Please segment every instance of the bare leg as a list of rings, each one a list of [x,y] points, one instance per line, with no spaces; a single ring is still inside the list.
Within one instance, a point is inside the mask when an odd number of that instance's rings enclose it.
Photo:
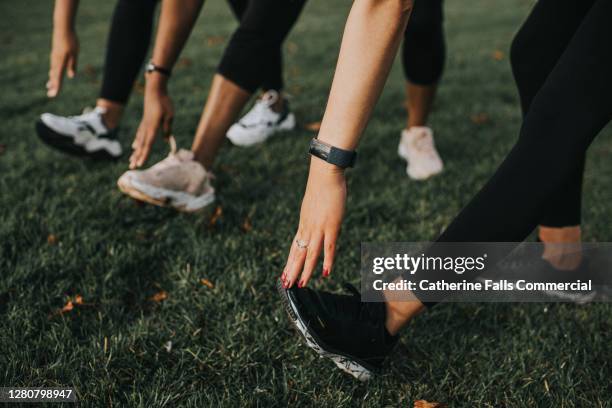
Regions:
[[[96,102],[96,106],[104,108],[106,111],[103,116],[103,120],[105,125],[111,130],[117,127],[121,120],[125,108],[124,105],[107,99],[99,98]]]
[[[429,114],[430,114],[437,89],[437,84],[431,85],[417,85],[406,81],[406,89],[407,99],[406,106],[408,115],[407,122],[407,129],[416,126],[426,126]]]
[[[388,301],[385,303],[386,309],[386,317],[385,326],[390,335],[394,336],[399,332],[401,328],[405,326],[411,319],[425,310],[425,306],[418,299],[413,301]],[[394,298],[398,294],[393,294]]]
[[[217,73],[213,79],[208,98],[201,117],[191,150],[194,152],[196,160],[200,162],[206,169],[210,169],[231,125],[235,122],[239,114],[252,95],[232,82]]]
[[[574,270],[579,266],[582,260],[581,243],[581,226],[561,227],[562,228],[539,226],[539,238],[544,244],[544,250],[542,258],[549,262],[554,267],[561,270]]]

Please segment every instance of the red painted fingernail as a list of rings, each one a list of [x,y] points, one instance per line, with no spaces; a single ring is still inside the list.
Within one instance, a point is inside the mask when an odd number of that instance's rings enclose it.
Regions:
[[[322,273],[323,277],[325,277],[329,276],[329,270],[326,268],[324,268]]]

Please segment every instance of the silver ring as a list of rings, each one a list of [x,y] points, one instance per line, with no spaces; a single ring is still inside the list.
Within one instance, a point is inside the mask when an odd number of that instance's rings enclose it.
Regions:
[[[297,239],[295,241],[297,246],[301,249],[304,249],[308,247],[308,241],[304,241]]]

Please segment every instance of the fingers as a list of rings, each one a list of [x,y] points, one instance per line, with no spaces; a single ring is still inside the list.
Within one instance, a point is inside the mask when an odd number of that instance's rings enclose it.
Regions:
[[[47,95],[49,98],[53,98],[57,96],[61,88],[64,73],[67,62],[65,56],[56,56],[52,54],[50,64],[49,78],[46,86],[47,90]]]
[[[142,144],[140,149],[140,153],[136,161],[136,167],[141,167],[146,161],[148,157],[150,152],[156,135],[158,131],[158,127],[157,126],[152,129],[147,130]]]
[[[162,119],[160,118],[151,123],[149,120],[143,119],[140,125],[135,139],[132,145],[134,150],[130,158],[130,162],[129,166],[131,170],[142,166],[146,162],[152,147],[153,143],[161,125]]]
[[[73,78],[76,76],[77,64],[77,60],[76,56],[73,55],[69,57],[67,64],[67,74],[68,78]]]
[[[308,238],[305,238],[305,234],[298,232],[293,240],[286,266],[283,275],[284,288],[289,288],[293,286],[303,268],[307,253],[307,247],[301,247],[296,243],[308,243]]]
[[[141,123],[138,128],[137,132],[131,147],[132,147],[133,151],[130,157],[129,162],[129,169],[136,169],[137,158],[138,159],[145,131],[144,123]]]
[[[304,267],[299,280],[298,281],[298,287],[305,287],[312,275],[317,263],[322,248],[323,238],[322,236],[319,236],[311,240],[308,244],[306,258],[305,257]]]
[[[331,233],[326,233],[323,246],[324,256],[322,272],[322,277],[328,277],[330,274],[333,266],[335,254],[337,238],[338,238],[338,232],[329,232]]]

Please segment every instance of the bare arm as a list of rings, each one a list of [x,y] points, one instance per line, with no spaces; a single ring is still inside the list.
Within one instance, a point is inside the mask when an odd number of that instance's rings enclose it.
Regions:
[[[57,96],[60,91],[65,71],[70,78],[74,77],[76,73],[76,66],[79,49],[78,40],[75,29],[75,19],[78,6],[78,0],[56,0],[54,5],[53,20],[52,47],[50,55],[50,63],[49,78],[46,86],[48,98]]]
[[[350,150],[355,149],[385,83],[409,16],[412,4],[411,0],[356,0],[348,17],[334,79],[319,135],[319,139],[334,146]],[[316,158],[312,158],[307,186],[301,209],[300,221],[282,277],[285,287],[290,287],[298,281],[298,286],[306,285],[317,263],[320,253],[324,251],[323,276],[330,275],[346,201],[346,185],[343,170]],[[302,248],[296,244],[299,239]]]
[[[190,35],[203,3],[203,0],[163,0],[152,59],[155,65],[168,69],[173,67]],[[147,159],[153,143],[158,132],[161,127],[165,135],[170,135],[174,111],[168,94],[167,87],[168,78],[157,72],[147,73],[145,92],[144,113],[134,141],[132,145],[134,151],[130,159],[130,168],[141,167]]]

